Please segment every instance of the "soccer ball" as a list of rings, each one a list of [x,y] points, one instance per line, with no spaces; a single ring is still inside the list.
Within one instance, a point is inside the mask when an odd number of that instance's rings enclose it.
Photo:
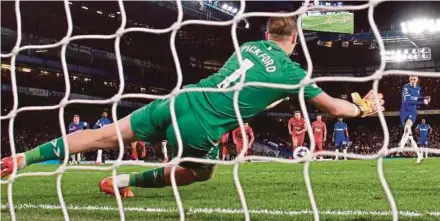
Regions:
[[[303,146],[300,146],[298,147],[294,150],[293,155],[294,159],[300,160],[301,159],[302,159],[307,156],[309,152],[308,148],[307,148]]]

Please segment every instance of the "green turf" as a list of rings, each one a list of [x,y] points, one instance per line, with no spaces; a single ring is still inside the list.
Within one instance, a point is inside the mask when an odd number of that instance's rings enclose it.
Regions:
[[[317,16],[312,16],[304,17],[303,22],[303,30],[315,31],[330,32],[342,33],[346,33],[353,34],[354,30],[354,15],[351,13],[339,13],[335,14],[329,14]]]
[[[390,209],[377,175],[377,161],[340,161],[336,162],[317,162],[311,164],[311,179],[318,207],[321,211],[330,210],[346,211],[350,210],[371,211],[389,211]],[[245,163],[240,166],[240,178],[250,210],[288,211],[311,210],[303,176],[303,165],[292,165],[276,163]],[[414,165],[414,159],[391,159],[384,162],[385,172],[400,211],[429,212],[440,211],[440,159],[431,158],[418,165]],[[232,166],[219,166],[215,177],[210,181],[179,188],[184,208],[185,207],[187,220],[244,220],[243,214],[201,213],[192,213],[190,209],[205,208],[242,209],[233,181]],[[98,181],[111,173],[99,171],[70,171],[63,175],[63,195],[67,205],[74,206],[106,206],[117,208],[116,199],[98,192]],[[126,212],[127,220],[177,220],[176,204],[171,188],[153,189],[134,188],[135,198],[124,200],[125,208],[165,208],[173,211],[164,213],[151,213],[130,211]],[[40,204],[59,205],[55,187],[56,177],[22,177],[13,184],[14,205],[31,204]],[[16,209],[17,220],[62,220],[61,209],[28,209]],[[72,220],[119,220],[118,211],[72,210],[68,211]],[[321,220],[390,220],[391,216],[353,215],[321,215]],[[313,215],[268,215],[255,213],[251,215],[252,220],[311,220]],[[416,217],[401,217],[401,220],[440,220],[439,216],[424,215]],[[55,166],[35,165],[27,168],[24,172],[54,170]],[[7,203],[7,185],[1,185],[1,202],[3,206]],[[121,167],[120,172],[135,172],[144,168],[131,167]],[[9,210],[2,208],[1,220],[9,220]]]

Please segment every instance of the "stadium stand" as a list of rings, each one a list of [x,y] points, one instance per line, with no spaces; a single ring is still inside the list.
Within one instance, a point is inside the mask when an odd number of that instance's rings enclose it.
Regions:
[[[368,22],[361,22],[355,28],[355,34],[306,32],[305,37],[313,63],[313,77],[332,76],[362,77],[371,75],[378,67],[379,60],[377,44]],[[162,95],[170,93],[177,81],[175,66],[170,50],[169,34],[157,35],[142,33],[131,33],[123,36],[121,46],[125,83],[124,93],[138,93]],[[81,40],[68,43],[67,56],[71,87],[71,98],[97,100],[111,97],[117,93],[119,84],[114,49],[113,40]],[[58,104],[64,95],[65,87],[59,49],[22,51],[17,57],[16,71],[19,103],[18,107],[50,105]],[[196,82],[219,70],[233,50],[229,27],[209,27],[209,32],[200,31],[201,25],[192,25],[181,28],[177,33],[176,45],[183,76],[183,85]],[[93,124],[103,111],[110,111],[111,105],[94,105],[72,104],[65,109],[63,126],[58,123],[58,110],[20,113],[14,120],[14,135],[16,152],[22,152],[60,136],[60,126],[66,128],[75,114],[81,115],[81,120]],[[255,143],[248,155],[292,158],[291,138],[287,132],[287,123],[293,112],[300,109],[298,97],[291,97],[276,107],[259,115],[249,122],[255,133]],[[23,45],[39,45],[57,42],[64,37],[66,22],[63,6],[56,2],[47,2],[37,6],[23,0],[21,7],[23,26]],[[87,34],[113,34],[120,25],[120,15],[115,13],[119,9],[116,4],[103,4],[99,2],[72,2],[71,7],[74,23],[74,35]],[[420,45],[432,45],[432,60],[394,64],[387,64],[387,69],[395,69],[440,72],[440,37],[408,39],[392,25],[376,19],[385,44],[410,47],[415,42]],[[166,1],[152,2],[125,1],[128,16],[127,27],[166,28],[176,21],[176,3]],[[376,116],[359,119],[343,119],[348,125],[350,136],[349,154],[374,155],[382,148],[384,138],[381,125]],[[388,148],[397,147],[403,132],[398,118],[402,87],[408,80],[408,76],[386,76],[379,82],[379,90],[384,96],[390,142]],[[431,95],[431,105],[419,107],[420,115],[434,128],[430,140],[430,148],[440,148],[440,78],[421,77],[422,92]],[[9,54],[15,43],[17,35],[14,18],[14,2],[2,1],[1,51]],[[9,113],[13,106],[10,59],[1,58],[1,112],[3,116]],[[371,89],[372,83],[325,82],[318,85],[331,95],[350,100],[350,93],[356,91],[363,94]],[[198,6],[206,1],[183,1],[185,19],[229,20],[230,16]],[[240,43],[264,37],[264,22],[259,17],[240,22],[237,32]],[[151,101],[144,99],[126,99],[118,107],[118,119]],[[11,155],[8,133],[8,120],[1,120],[1,158]],[[290,203],[307,206],[310,201],[298,203],[294,200],[278,201],[281,197],[277,196],[276,202],[267,200],[276,213],[286,213],[279,208],[295,208]],[[159,143],[148,145],[146,162],[159,162],[162,158]],[[347,202],[360,206],[362,210],[373,210],[346,199],[360,193],[355,189],[339,202],[333,204],[346,211],[327,210],[340,215],[349,210],[342,205]],[[334,144],[331,140],[335,119],[324,116],[328,132],[324,150],[334,151]],[[246,6],[248,11],[279,11],[280,7],[272,7],[263,2],[255,2]],[[269,195],[281,190],[283,186],[271,187],[279,181],[268,180],[270,189],[257,189],[250,198],[262,193]],[[299,48],[292,56],[292,60],[299,62],[303,67],[307,65],[303,50]],[[375,205],[378,200],[384,200],[382,188],[387,182],[377,185],[378,189],[369,205]],[[388,205],[384,202],[383,211],[372,211],[379,214],[368,214],[364,220],[369,220],[373,217],[390,215]],[[350,183],[344,187],[330,183],[339,190],[348,188],[356,179],[343,173],[347,165],[341,164],[342,176],[348,177]],[[118,156],[118,150],[106,150],[103,158],[107,160],[115,160]],[[416,156],[411,152],[390,154],[385,158],[403,158]],[[307,109],[312,120],[322,112],[307,103]],[[95,163],[96,153],[84,153],[84,162]],[[232,159],[238,154],[233,143],[229,138],[228,149]],[[390,11],[377,9],[376,18],[388,17]],[[411,202],[415,196],[397,190],[396,197],[411,196],[406,202]],[[130,148],[126,145],[122,160],[131,160]],[[66,194],[66,198],[78,195],[76,200],[83,201],[86,197],[71,192]],[[434,219],[439,217],[438,208],[428,207],[427,211],[433,211]],[[20,204],[25,197],[18,195],[19,185],[13,184]],[[244,178],[247,192],[254,183],[249,183],[250,178]],[[242,212],[236,209],[219,212],[233,214]],[[418,215],[427,213],[407,212],[417,220]],[[313,211],[299,210],[293,213],[309,214]],[[171,200],[164,207],[171,205],[174,213],[175,201]],[[363,21],[367,16],[367,9],[356,14],[364,16]],[[87,206],[75,208],[80,211],[96,207]],[[155,196],[161,200],[172,195],[168,194]],[[413,175],[418,181],[420,174],[413,169]],[[316,189],[322,193],[328,191],[316,185]],[[231,171],[220,171],[230,178]],[[311,143],[306,135],[305,147]],[[300,188],[289,183],[287,188]],[[323,42],[331,42],[329,47],[323,46]],[[146,206],[142,203],[133,205],[141,205],[140,211]],[[412,185],[417,188],[421,186],[420,182]],[[360,187],[371,188],[362,182]],[[257,185],[262,188],[266,186],[263,182]],[[301,176],[298,180],[303,185],[304,180]],[[282,178],[285,184],[285,176],[281,170]],[[403,207],[410,212],[413,207]],[[157,220],[167,220],[159,215]],[[374,179],[378,175],[374,167]],[[435,173],[430,173],[436,182]],[[66,179],[62,182],[77,182]],[[346,41],[351,47],[343,46]],[[405,183],[404,191],[410,186]],[[301,190],[303,195],[308,190]],[[352,219],[357,220],[356,213]],[[366,164],[364,168],[373,166]],[[342,195],[340,191],[334,195]],[[133,211],[140,208],[132,207]]]

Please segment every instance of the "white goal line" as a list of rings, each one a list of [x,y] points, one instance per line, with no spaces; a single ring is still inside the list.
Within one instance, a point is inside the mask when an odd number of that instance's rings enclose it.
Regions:
[[[353,216],[392,216],[392,211],[373,211],[351,210],[323,210],[318,212],[323,215]],[[314,211],[308,210],[280,210],[258,209],[249,209],[249,213],[253,214],[274,215],[285,215],[289,216],[304,215],[312,215]],[[219,208],[188,208],[184,210],[188,214],[243,214],[243,209]],[[135,212],[172,213],[177,213],[178,209],[162,208],[138,207],[124,207],[125,211]],[[96,211],[118,211],[118,207],[102,206],[91,206],[67,205],[67,210]],[[40,204],[15,204],[15,209],[21,210],[32,209],[56,210],[61,209],[61,205]],[[399,211],[399,216],[412,217],[428,216],[435,217],[440,217],[440,211],[420,212],[422,211]],[[8,204],[2,204],[0,209],[4,209],[8,208]]]

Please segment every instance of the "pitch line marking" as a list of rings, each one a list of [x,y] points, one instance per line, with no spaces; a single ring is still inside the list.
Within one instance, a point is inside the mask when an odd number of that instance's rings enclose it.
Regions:
[[[354,215],[383,216],[391,216],[391,211],[372,211],[350,210],[323,210],[319,213],[325,215],[350,216]],[[242,209],[218,208],[187,208],[186,210],[187,214],[243,214]],[[248,211],[252,214],[275,215],[288,215],[292,216],[297,215],[311,215],[314,213],[310,210],[295,210],[291,211],[279,210],[257,209],[252,209]],[[118,211],[119,208],[107,206],[86,206],[70,205],[66,207],[68,210],[103,211]],[[56,210],[61,209],[61,205],[39,204],[17,204],[13,207],[18,210],[25,209],[37,209]],[[177,209],[162,208],[124,207],[125,211],[138,212],[168,213],[177,212]],[[429,216],[440,217],[440,211],[423,212],[413,211],[399,211],[399,216],[412,217]],[[1,209],[7,209],[9,205],[5,204],[1,204]]]

